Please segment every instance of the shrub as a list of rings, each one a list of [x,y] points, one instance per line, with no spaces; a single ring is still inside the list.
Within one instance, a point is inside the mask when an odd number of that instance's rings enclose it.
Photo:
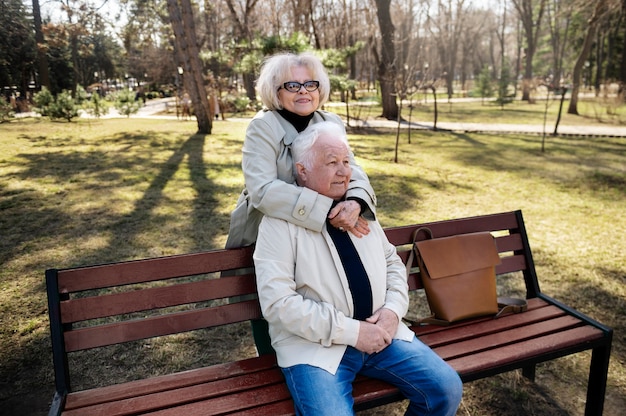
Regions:
[[[50,117],[56,119],[66,119],[67,121],[71,121],[71,119],[79,115],[77,106],[75,101],[72,97],[70,91],[64,90],[57,95],[55,100],[51,107]]]
[[[36,106],[35,111],[52,119],[65,119],[69,122],[73,118],[78,116],[78,109],[76,104],[69,91],[64,90],[55,97],[52,94],[46,87],[43,87],[41,91],[33,96],[33,100]]]
[[[8,121],[15,116],[14,112],[9,102],[7,102],[5,98],[0,96],[0,123],[8,122]]]
[[[42,116],[49,116],[50,112],[50,107],[54,102],[54,97],[50,91],[46,87],[42,87],[41,91],[33,95],[33,101],[35,105],[34,110]]]
[[[85,102],[83,106],[86,112],[95,117],[99,118],[103,115],[107,114],[109,110],[109,105],[107,101],[101,97],[99,93],[96,90],[92,95],[90,100]]]
[[[224,106],[224,111],[231,111],[235,113],[244,112],[247,110],[250,105],[250,99],[246,96],[235,95],[229,94],[222,98],[222,102]]]
[[[127,117],[138,112],[142,105],[142,102],[136,100],[136,95],[133,90],[125,88],[117,92],[116,92],[113,98],[114,100],[114,106],[118,111],[121,114]]]

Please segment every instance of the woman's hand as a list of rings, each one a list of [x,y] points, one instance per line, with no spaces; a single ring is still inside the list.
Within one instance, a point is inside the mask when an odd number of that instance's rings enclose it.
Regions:
[[[331,225],[343,231],[348,231],[353,233],[356,237],[360,238],[365,235],[369,234],[370,231],[368,223],[364,218],[360,217],[361,206],[357,201],[351,200],[339,202],[330,212],[329,217]]]

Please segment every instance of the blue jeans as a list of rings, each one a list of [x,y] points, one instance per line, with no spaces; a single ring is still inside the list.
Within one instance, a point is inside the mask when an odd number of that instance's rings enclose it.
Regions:
[[[405,397],[410,401],[406,415],[425,415],[454,416],[462,398],[462,383],[457,373],[428,347],[416,338],[411,342],[396,340],[381,352],[370,355],[359,351],[352,347],[348,347],[335,375],[317,367],[304,364],[282,369],[294,402],[296,415],[330,415],[335,416],[354,415],[352,391],[352,383],[358,373],[374,378],[384,380],[399,388]]]

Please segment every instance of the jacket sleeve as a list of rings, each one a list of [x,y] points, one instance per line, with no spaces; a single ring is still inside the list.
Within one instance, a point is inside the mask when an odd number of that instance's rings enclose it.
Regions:
[[[332,200],[313,191],[296,185],[293,166],[284,166],[285,157],[280,153],[286,151],[280,143],[286,133],[273,116],[254,117],[247,130],[243,148],[242,165],[246,188],[249,194],[252,206],[264,214],[319,232],[322,228],[332,205]],[[348,199],[356,198],[364,202],[369,209],[361,213],[368,219],[374,219],[376,202],[375,195],[367,176],[361,167],[356,164],[353,154],[351,156],[352,178],[347,194]],[[343,127],[340,117],[328,112],[325,116],[329,121],[338,122]]]
[[[269,117],[257,117],[251,121],[247,130],[243,148],[242,165],[246,187],[250,197],[250,204],[265,215],[281,219],[320,232],[332,204],[332,199],[321,195],[316,192],[299,187],[295,183],[295,179],[292,166],[281,166],[278,161],[282,151],[281,141],[285,133],[277,122],[268,121]]]
[[[315,343],[328,347],[334,344],[356,345],[360,325],[358,321],[347,316],[330,303],[305,297],[296,290],[295,264],[296,258],[295,236],[296,228],[283,221],[268,217],[264,217],[260,225],[254,256],[258,295],[263,315],[270,325],[280,330]]]

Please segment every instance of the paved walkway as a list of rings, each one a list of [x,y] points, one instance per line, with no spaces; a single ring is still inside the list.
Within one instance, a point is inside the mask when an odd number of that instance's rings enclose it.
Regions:
[[[545,125],[539,125],[515,124],[470,123],[437,122],[437,129],[465,133],[497,132],[505,134],[512,134],[519,133],[526,134],[551,135],[554,130],[553,122]],[[626,126],[614,126],[608,125],[604,126],[592,125],[573,126],[559,125],[558,134],[562,136],[624,137],[626,137]],[[175,114],[166,114],[167,102],[172,103],[176,99],[172,98],[156,99],[147,101],[137,114],[133,115],[129,118],[148,118],[177,119]],[[381,119],[356,120],[350,119],[350,127],[365,127],[392,129],[397,129],[397,122]],[[433,122],[410,123],[412,129],[433,129]],[[114,118],[125,117],[118,114],[115,109],[111,109],[109,114],[101,118]],[[226,120],[233,122],[249,122],[250,118],[233,117]],[[409,123],[403,121],[400,127],[404,129],[409,128]],[[80,117],[91,117],[84,113]],[[25,116],[33,114],[28,113],[19,115]]]
[[[472,132],[476,133],[485,132],[498,132],[506,134],[520,133],[527,134],[544,134],[551,135],[554,131],[554,124],[539,125],[517,124],[467,123],[437,122],[437,128],[441,130],[447,130],[457,132]],[[608,137],[626,137],[626,126],[599,126],[595,125],[583,126],[573,126],[559,125],[557,133],[562,136],[585,136]],[[397,123],[385,120],[367,120],[363,121],[351,120],[350,125],[354,127],[368,127],[391,128],[397,128]],[[417,129],[433,129],[433,122],[425,122],[423,123],[411,123],[411,127]],[[400,128],[407,128],[410,123],[402,122]]]

